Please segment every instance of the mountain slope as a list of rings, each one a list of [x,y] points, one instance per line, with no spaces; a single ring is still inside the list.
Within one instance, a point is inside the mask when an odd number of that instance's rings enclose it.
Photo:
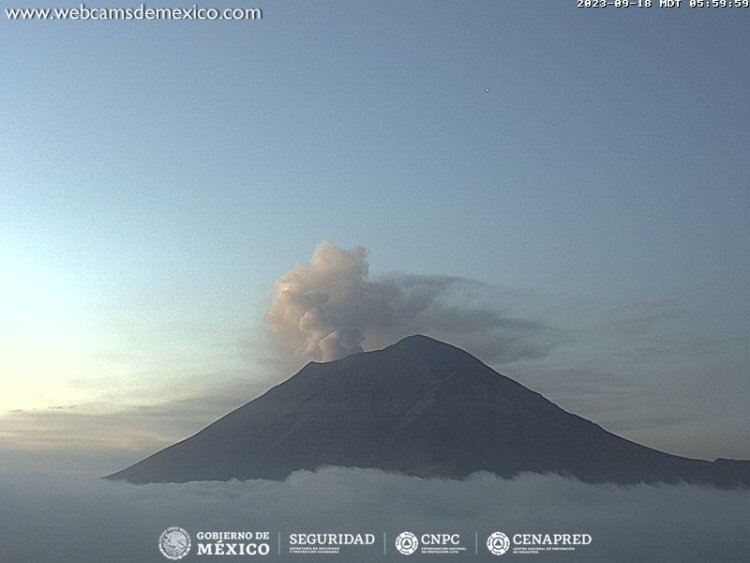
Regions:
[[[376,468],[424,477],[461,477],[482,469],[508,477],[523,471],[566,473],[588,482],[634,483],[683,481],[727,487],[750,486],[750,462],[719,460],[712,462],[682,458],[647,448],[605,431],[596,424],[566,412],[540,395],[496,372],[463,350],[423,336],[412,336],[381,351],[366,352],[325,364],[310,363],[293,377],[222,418],[195,435],[109,477],[135,483],[264,478],[283,479],[293,471],[329,465]]]

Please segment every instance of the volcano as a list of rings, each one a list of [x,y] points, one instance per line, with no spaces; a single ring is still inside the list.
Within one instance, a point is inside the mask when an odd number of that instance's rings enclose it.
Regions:
[[[427,478],[461,478],[478,471],[488,471],[507,478],[525,472],[563,474],[590,483],[690,483],[729,488],[750,486],[750,461],[688,459],[651,449],[610,433],[594,423],[567,412],[535,392],[502,375],[463,350],[418,334],[379,351],[359,353],[330,363],[309,363],[297,374],[194,435],[106,478],[134,483],[181,482],[200,480],[261,479],[282,480],[295,470],[313,470],[325,465],[370,468]]]

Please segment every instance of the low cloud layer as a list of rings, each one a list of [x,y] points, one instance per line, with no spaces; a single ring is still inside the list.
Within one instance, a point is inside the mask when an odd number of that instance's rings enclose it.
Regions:
[[[482,540],[495,529],[508,533],[589,533],[593,543],[572,553],[557,552],[524,556],[532,562],[593,562],[672,561],[684,563],[715,561],[730,563],[748,560],[746,542],[750,517],[750,491],[724,491],[688,486],[631,486],[589,485],[555,476],[525,475],[507,481],[487,474],[477,474],[464,481],[423,480],[370,470],[328,468],[315,472],[296,472],[284,482],[256,481],[220,483],[216,482],[138,486],[100,481],[59,480],[41,477],[0,478],[0,543],[4,560],[18,563],[104,561],[115,563],[154,563],[166,561],[157,550],[158,535],[169,526],[181,526],[194,535],[200,531],[269,531],[276,541],[278,533],[307,532],[337,532],[374,533],[380,542],[384,532],[391,538],[405,530],[421,533],[463,533],[473,548],[474,532]],[[355,560],[367,563],[405,560],[390,547],[387,556],[380,549],[351,556],[309,556],[305,559]],[[455,559],[477,561],[499,561],[482,548],[475,557],[473,552]],[[275,541],[271,554],[261,560],[282,561]],[[192,553],[184,560],[212,560]],[[502,560],[513,560],[517,557],[507,553]]]
[[[322,242],[316,249],[309,265],[301,264],[277,280],[274,300],[266,318],[277,343],[287,352],[302,360],[331,361],[350,354],[391,344],[408,335],[422,333],[465,347],[488,362],[505,363],[525,358],[533,358],[545,356],[560,340],[560,334],[539,321],[521,319],[505,314],[495,306],[490,307],[467,304],[466,295],[485,286],[472,280],[446,276],[391,275],[378,279],[370,279],[366,248],[358,247],[348,250],[341,249],[329,242]]]

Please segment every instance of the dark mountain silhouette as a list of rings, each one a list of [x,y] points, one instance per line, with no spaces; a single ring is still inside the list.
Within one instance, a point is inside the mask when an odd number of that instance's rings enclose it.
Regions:
[[[648,448],[617,436],[587,420],[562,410],[539,394],[492,370],[473,356],[453,346],[422,336],[411,336],[383,350],[357,354],[331,363],[309,363],[296,375],[190,437],[108,477],[135,483],[264,478],[278,480],[301,468],[311,470],[328,465],[383,469],[415,476],[459,478],[480,470],[508,477],[524,471],[570,475],[592,483],[684,482],[725,487],[750,486],[750,461],[717,460],[713,462],[683,458]]]

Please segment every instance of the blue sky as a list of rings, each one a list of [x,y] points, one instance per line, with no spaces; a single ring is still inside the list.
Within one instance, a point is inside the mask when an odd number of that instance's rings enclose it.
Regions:
[[[128,461],[190,433],[292,372],[273,367],[263,320],[272,299],[274,281],[300,263],[307,263],[319,242],[368,249],[371,280],[390,275],[454,276],[479,281],[486,307],[551,328],[562,336],[545,356],[494,365],[503,372],[611,430],[677,454],[750,458],[745,405],[750,394],[750,264],[748,253],[750,199],[748,10],[580,10],[571,2],[334,2],[265,0],[262,22],[3,22],[0,39],[0,308],[0,378],[8,391],[0,406],[7,430],[0,434],[3,448],[24,455],[50,456],[50,445],[81,434],[81,452],[103,449]],[[195,397],[211,395],[196,411]]]

